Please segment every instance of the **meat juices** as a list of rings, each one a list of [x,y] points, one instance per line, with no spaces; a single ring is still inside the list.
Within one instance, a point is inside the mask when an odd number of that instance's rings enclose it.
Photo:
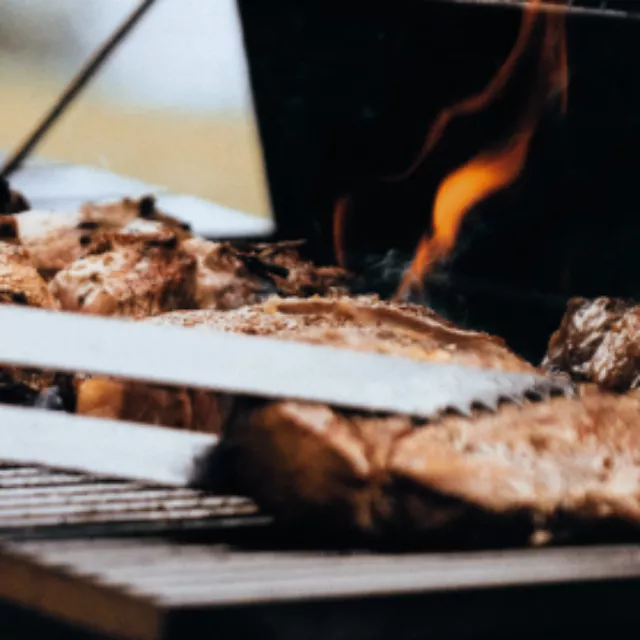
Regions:
[[[578,298],[571,300],[559,329],[551,338],[543,365],[546,369],[568,373],[574,380],[594,382],[603,388],[622,392],[638,387],[640,383],[640,306],[630,301],[602,297],[592,300]]]
[[[172,312],[149,319],[152,323],[276,337],[285,340],[294,340],[397,355],[434,361],[463,363],[490,368],[531,371],[532,367],[509,351],[499,339],[455,327],[423,307],[386,303],[373,298],[271,298],[265,303],[228,311],[205,310]],[[228,397],[196,390],[182,391],[101,379],[91,379],[77,383],[78,412],[86,415],[145,421],[155,424],[218,433],[222,430],[234,400]]]

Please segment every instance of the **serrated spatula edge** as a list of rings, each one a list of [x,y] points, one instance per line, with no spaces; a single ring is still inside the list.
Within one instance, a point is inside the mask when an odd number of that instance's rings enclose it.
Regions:
[[[6,365],[116,377],[154,384],[205,389],[229,394],[324,403],[348,409],[406,414],[430,418],[449,408],[467,408],[477,403],[489,406],[503,400],[523,398],[534,393],[564,393],[570,390],[555,380],[535,373],[518,373],[423,361],[408,358],[263,337],[214,331],[202,328],[186,328],[4,305],[0,309],[0,334],[13,337],[0,344],[0,362]]]

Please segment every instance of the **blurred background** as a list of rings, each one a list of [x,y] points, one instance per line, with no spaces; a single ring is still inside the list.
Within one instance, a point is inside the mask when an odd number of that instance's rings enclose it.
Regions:
[[[261,154],[254,122],[241,33],[234,0],[159,0],[39,149],[39,155],[75,163],[91,165],[136,178],[180,192],[199,196],[235,209],[262,216],[268,215],[268,206]],[[9,150],[19,143],[89,56],[137,4],[140,0],[0,0],[0,150]]]

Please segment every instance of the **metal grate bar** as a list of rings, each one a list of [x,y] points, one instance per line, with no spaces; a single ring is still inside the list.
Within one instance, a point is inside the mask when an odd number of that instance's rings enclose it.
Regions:
[[[93,535],[112,535],[151,532],[181,530],[191,525],[200,528],[228,526],[235,521],[237,525],[248,524],[253,519],[261,525],[266,521],[251,501],[240,497],[212,496],[190,489],[152,486],[141,483],[92,477],[77,473],[54,471],[32,466],[21,467],[14,465],[0,464],[0,535],[13,538],[39,531],[60,534],[71,531],[76,535],[84,531]]]
[[[568,11],[572,14],[580,14],[607,17],[640,17],[640,6],[630,0],[540,0],[539,5],[543,10],[554,11]],[[441,1],[462,4],[489,5],[510,7],[519,6],[530,6],[536,3],[532,0],[439,0]]]

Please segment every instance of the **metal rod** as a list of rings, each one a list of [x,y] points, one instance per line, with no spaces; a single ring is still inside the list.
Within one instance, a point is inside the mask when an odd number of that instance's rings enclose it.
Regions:
[[[66,88],[55,104],[36,128],[20,146],[7,160],[0,171],[0,179],[6,179],[20,167],[28,156],[64,113],[117,47],[140,21],[157,0],[143,0],[139,6],[92,56]]]
[[[615,8],[611,8],[605,5],[597,7],[579,5],[574,3],[574,0],[554,1],[550,0],[444,0],[453,4],[472,5],[482,5],[515,8],[519,8],[534,7],[540,11],[556,13],[566,13],[572,15],[582,15],[599,17],[620,18],[639,18],[638,11],[632,8],[628,9]]]

